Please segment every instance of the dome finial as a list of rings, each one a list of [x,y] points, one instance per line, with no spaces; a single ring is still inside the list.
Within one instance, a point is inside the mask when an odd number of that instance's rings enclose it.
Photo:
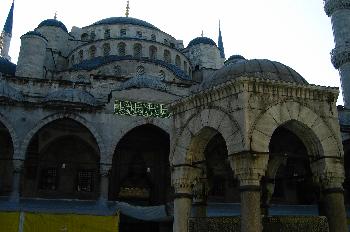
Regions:
[[[54,19],[57,20],[57,10],[54,15]]]
[[[204,37],[204,33],[202,29],[201,36],[202,37]]]
[[[129,11],[130,9],[129,4],[129,0],[127,2],[127,3],[125,16],[128,17],[129,17]]]

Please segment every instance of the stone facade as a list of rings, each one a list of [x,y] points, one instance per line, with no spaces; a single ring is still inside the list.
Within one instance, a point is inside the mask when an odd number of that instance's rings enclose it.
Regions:
[[[278,62],[266,60],[249,60],[237,55],[225,60],[215,42],[208,38],[200,37],[192,40],[186,48],[182,42],[145,21],[127,17],[116,17],[102,20],[82,28],[75,27],[69,32],[61,21],[54,19],[45,20],[34,30],[23,35],[16,71],[0,70],[0,143],[1,168],[0,175],[0,193],[15,205],[29,198],[89,200],[103,208],[115,200],[146,206],[173,204],[173,231],[183,232],[188,230],[188,218],[194,214],[198,217],[206,217],[208,204],[212,202],[241,203],[241,231],[263,231],[262,216],[268,214],[270,204],[320,204],[320,214],[327,217],[331,231],[346,231],[346,219],[342,184],[344,180],[344,154],[336,104],[339,89],[308,84],[296,71]],[[162,231],[170,231],[166,226],[124,222],[124,231]],[[2,65],[9,65],[4,59]]]

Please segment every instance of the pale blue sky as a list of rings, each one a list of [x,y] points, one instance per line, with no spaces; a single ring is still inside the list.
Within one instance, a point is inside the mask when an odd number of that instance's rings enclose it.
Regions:
[[[239,54],[249,59],[256,58],[265,58],[281,62],[291,67],[301,74],[311,84],[340,87],[338,71],[331,64],[329,54],[334,45],[330,20],[323,11],[323,0],[218,0],[214,1],[184,0],[171,1],[167,0],[130,0],[130,16],[144,20],[149,22],[178,39],[183,39],[185,47],[190,40],[200,35],[203,29],[205,36],[209,37],[216,41],[218,36],[218,22],[220,18],[226,57],[235,54]],[[10,52],[13,62],[17,61],[20,45],[20,36],[28,31],[34,29],[43,19],[52,18],[56,10],[58,13],[58,19],[64,23],[70,31],[72,26],[82,27],[104,18],[116,16],[124,16],[126,0],[101,0],[97,1],[75,0],[15,0],[15,8],[13,36]],[[0,26],[3,26],[12,0],[2,0],[0,4]],[[338,98],[338,104],[342,104],[342,99]]]

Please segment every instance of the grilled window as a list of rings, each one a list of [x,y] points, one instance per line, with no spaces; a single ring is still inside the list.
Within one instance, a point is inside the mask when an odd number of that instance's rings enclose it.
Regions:
[[[109,39],[110,37],[110,29],[106,29],[104,33],[104,37],[105,39]]]
[[[94,171],[90,170],[81,170],[77,172],[79,173],[78,174],[77,191],[80,192],[92,192],[93,190],[93,185]]]
[[[40,182],[40,189],[45,190],[56,190],[57,188],[58,181],[57,174],[57,169],[55,168],[47,168],[42,170],[41,169]]]
[[[121,29],[120,32],[120,36],[126,36],[126,29]]]

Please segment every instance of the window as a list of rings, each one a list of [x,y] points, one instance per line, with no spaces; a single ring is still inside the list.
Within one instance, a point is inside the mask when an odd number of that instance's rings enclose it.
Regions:
[[[126,44],[122,42],[121,41],[118,45],[118,52],[119,56],[125,56],[126,54]]]
[[[141,31],[137,31],[136,35],[138,38],[142,38],[142,32]]]
[[[95,40],[96,36],[95,32],[93,30],[90,34],[90,39],[91,41]]]
[[[138,76],[143,75],[145,72],[145,70],[143,66],[138,66],[136,72]]]
[[[180,55],[176,55],[175,61],[175,65],[178,67],[181,67],[181,60],[179,56]]]
[[[168,45],[168,40],[166,39],[164,39],[164,44]]]
[[[110,55],[111,47],[110,49],[110,44],[109,43],[105,43],[104,45],[103,43],[103,55],[105,56],[109,56]]]
[[[75,61],[75,56],[73,54],[71,57],[71,65],[74,65]]]
[[[149,56],[151,60],[156,60],[157,58],[157,48],[154,46],[150,46],[149,51]]]
[[[184,71],[187,72],[187,62],[185,60],[183,66],[184,64]]]
[[[134,57],[139,58],[141,58],[142,54],[142,45],[138,43],[134,45]]]
[[[95,46],[91,46],[89,49],[89,55],[90,59],[94,58],[96,54],[96,47]]]
[[[171,63],[171,55],[169,50],[164,50],[164,61],[168,63]]]
[[[173,48],[175,48],[175,44],[174,43],[170,43],[170,46]]]
[[[79,54],[79,62],[82,62],[83,60],[83,53],[84,55],[83,50],[80,50],[78,54]]]
[[[152,41],[156,41],[156,37],[154,33],[153,35],[152,33],[151,38]]]
[[[114,74],[117,76],[121,76],[122,72],[121,71],[121,67],[119,65],[115,65],[117,66],[114,66]]]
[[[126,29],[121,29],[120,32],[120,36],[126,36]]]
[[[55,168],[46,168],[42,170],[41,169],[40,182],[40,189],[45,190],[56,190],[58,186],[57,185],[58,181],[57,180],[57,169]]]
[[[104,37],[105,39],[109,39],[110,37],[110,29],[106,29],[104,33]]]
[[[93,187],[94,171],[90,170],[79,170],[78,172],[77,189],[78,192],[91,192],[93,191]]]
[[[165,72],[162,70],[159,71],[159,76],[163,78],[165,77]]]
[[[89,37],[87,33],[83,33],[81,36],[81,40],[84,41],[88,41],[88,37]]]

